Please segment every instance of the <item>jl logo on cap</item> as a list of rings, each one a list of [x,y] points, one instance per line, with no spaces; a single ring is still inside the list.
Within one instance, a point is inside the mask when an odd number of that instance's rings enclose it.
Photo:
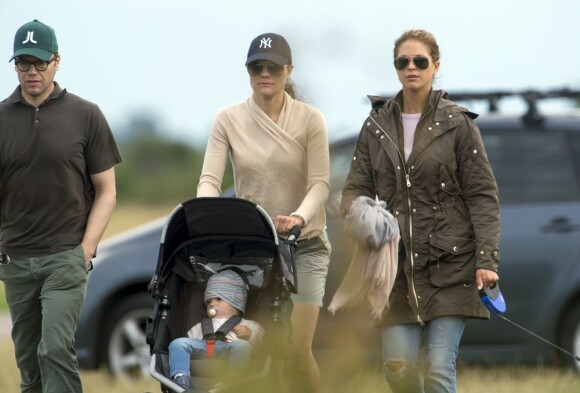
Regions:
[[[37,41],[34,40],[34,31],[28,31],[28,34],[26,40],[21,43],[24,44],[25,44],[29,42],[36,44],[37,44]]]

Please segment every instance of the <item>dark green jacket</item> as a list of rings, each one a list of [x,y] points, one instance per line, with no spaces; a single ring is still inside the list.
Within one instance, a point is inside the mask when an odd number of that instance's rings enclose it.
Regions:
[[[386,201],[388,210],[398,219],[401,231],[398,273],[389,303],[389,309],[380,325],[421,322],[445,315],[460,315],[475,318],[489,318],[489,313],[481,303],[475,283],[475,268],[482,268],[497,271],[499,259],[498,243],[499,237],[499,207],[497,186],[482,141],[480,133],[473,121],[476,115],[446,99],[447,95],[444,91],[432,91],[416,129],[412,151],[406,163],[404,159],[404,134],[401,115],[402,91],[390,101],[380,97],[371,97],[372,109],[359,135],[342,197],[342,211],[345,215],[355,197],[362,195]]]

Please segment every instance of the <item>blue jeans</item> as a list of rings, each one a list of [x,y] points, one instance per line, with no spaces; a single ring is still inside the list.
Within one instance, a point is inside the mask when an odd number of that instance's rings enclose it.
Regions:
[[[177,374],[182,373],[186,375],[190,375],[190,358],[198,359],[207,357],[207,349],[206,341],[201,339],[185,338],[177,338],[170,343],[169,348],[169,355],[170,377],[172,378]],[[214,348],[214,357],[225,359],[229,359],[229,374],[235,374],[242,375],[247,368],[252,354],[252,346],[248,341],[240,339],[235,341],[230,342],[216,341]]]
[[[417,324],[396,325],[382,329],[383,357],[384,373],[393,393],[456,393],[456,361],[459,343],[468,318],[455,316],[445,316],[430,320],[424,327]]]

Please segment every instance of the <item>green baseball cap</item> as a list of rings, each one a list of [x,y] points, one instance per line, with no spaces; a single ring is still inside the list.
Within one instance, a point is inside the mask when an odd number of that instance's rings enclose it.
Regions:
[[[49,61],[53,54],[58,54],[58,44],[54,30],[49,26],[35,19],[31,22],[27,23],[20,27],[16,33],[14,41],[14,53],[9,61],[12,61],[16,57],[26,55],[33,56],[44,61]]]

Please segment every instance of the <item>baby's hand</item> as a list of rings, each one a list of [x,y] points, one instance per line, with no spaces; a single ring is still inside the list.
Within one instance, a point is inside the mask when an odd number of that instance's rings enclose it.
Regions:
[[[236,325],[232,330],[238,337],[239,338],[245,340],[249,340],[252,334],[252,332],[247,326],[240,324]]]

